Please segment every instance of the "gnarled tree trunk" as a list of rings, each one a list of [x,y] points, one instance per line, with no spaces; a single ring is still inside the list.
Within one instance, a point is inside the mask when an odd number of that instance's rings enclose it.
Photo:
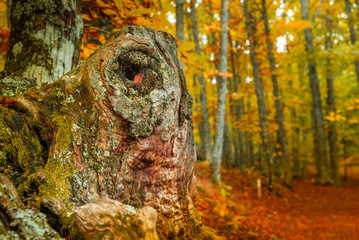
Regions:
[[[28,91],[12,100],[3,99],[0,108],[0,122],[3,126],[0,165],[9,168],[6,172],[15,184],[21,196],[36,204],[40,202],[45,213],[51,212],[50,216],[58,215],[59,222],[52,225],[62,224],[66,234],[83,239],[108,236],[114,238],[131,233],[135,238],[158,239],[209,239],[216,238],[215,234],[203,225],[193,205],[196,194],[194,168],[196,157],[194,149],[191,111],[192,99],[186,87],[185,77],[179,65],[175,40],[171,35],[148,28],[131,26],[112,35],[109,40],[84,62],[67,74],[51,84],[44,84],[41,88]],[[108,226],[112,224],[115,229],[104,230],[100,224]],[[141,230],[133,232],[129,227],[138,225]],[[90,212],[97,221],[85,218]],[[66,204],[68,213],[63,216],[64,208],[61,203]],[[134,221],[131,225],[125,216],[129,216]],[[86,234],[86,230],[91,232],[91,236]],[[18,175],[12,174],[16,170]]]

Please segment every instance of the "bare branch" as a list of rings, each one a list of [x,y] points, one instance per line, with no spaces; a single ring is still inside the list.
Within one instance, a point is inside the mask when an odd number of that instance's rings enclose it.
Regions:
[[[319,14],[323,1],[324,0],[321,0],[315,14],[312,19],[311,22],[312,23],[314,23],[315,20]]]

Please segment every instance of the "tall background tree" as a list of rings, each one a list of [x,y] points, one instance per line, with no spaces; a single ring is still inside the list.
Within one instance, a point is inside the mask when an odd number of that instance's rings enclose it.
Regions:
[[[314,148],[317,172],[317,179],[318,183],[325,184],[330,182],[329,168],[328,163],[327,152],[326,137],[324,125],[324,120],[322,106],[321,95],[319,87],[319,81],[316,64],[315,56],[315,52],[313,44],[312,28],[307,28],[303,30],[306,43],[306,47],[308,70],[308,76],[309,76],[312,99],[313,108],[312,113],[312,117],[314,136]],[[307,0],[301,0],[301,4],[302,20],[309,20],[309,15],[308,4]]]
[[[250,48],[250,58],[252,65],[253,71],[253,75],[257,100],[260,128],[261,126],[261,134],[262,144],[268,171],[268,183],[270,188],[272,188],[274,178],[273,163],[272,148],[270,144],[270,141],[267,126],[267,115],[266,106],[264,100],[263,84],[260,76],[259,69],[258,54],[257,56],[256,50],[257,40],[255,35],[257,30],[256,29],[256,23],[255,19],[249,9],[249,0],[244,0],[244,9],[246,22],[245,22]]]
[[[13,0],[10,17],[11,33],[11,37],[9,43],[9,48],[13,50],[8,52],[6,59],[5,70],[16,72],[27,78],[36,78],[39,83],[50,83],[56,80],[76,66],[79,60],[81,43],[83,34],[83,25],[81,13],[81,2],[77,0],[63,2],[47,1],[21,1]],[[23,60],[19,65],[19,57]]]
[[[221,23],[220,25],[221,29],[220,46],[220,50],[218,62],[218,67],[219,73],[216,77],[217,83],[217,96],[218,100],[216,116],[216,130],[215,134],[216,136],[214,146],[212,165],[212,177],[217,184],[221,184],[220,170],[221,168],[221,160],[223,149],[223,145],[225,122],[225,105],[226,101],[227,81],[227,48],[228,26],[228,0],[221,0]]]

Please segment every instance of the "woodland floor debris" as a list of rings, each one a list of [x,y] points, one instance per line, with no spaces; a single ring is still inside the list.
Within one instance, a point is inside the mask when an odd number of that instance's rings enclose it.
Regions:
[[[359,232],[359,180],[342,181],[342,187],[324,186],[315,185],[310,181],[293,181],[293,192],[276,184],[277,195],[270,193],[263,185],[263,196],[261,201],[257,196],[256,180],[259,176],[254,172],[244,174],[238,169],[222,170],[224,186],[221,190],[217,188],[208,180],[210,176],[210,168],[207,163],[203,162],[196,165],[197,185],[199,196],[195,204],[202,216],[203,223],[217,231],[220,235],[230,239],[291,239],[296,240],[323,239],[357,239]]]

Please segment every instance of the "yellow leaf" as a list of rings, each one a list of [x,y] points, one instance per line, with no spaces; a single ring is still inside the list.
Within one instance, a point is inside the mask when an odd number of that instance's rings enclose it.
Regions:
[[[96,48],[100,47],[95,44],[91,43],[87,43],[86,46],[87,47],[91,49],[98,49]]]
[[[90,17],[86,14],[82,14],[82,18],[87,21],[92,21]]]
[[[94,50],[92,50],[88,48],[84,48],[81,54],[81,59],[85,59],[90,56],[93,51]]]
[[[115,0],[115,3],[118,10],[123,10],[123,7],[122,0]]]
[[[96,0],[96,2],[99,7],[106,8],[110,7],[111,6],[107,4],[101,0]]]
[[[117,12],[115,10],[108,8],[104,9],[102,9],[102,11],[105,15],[109,16],[113,16],[117,15]]]

